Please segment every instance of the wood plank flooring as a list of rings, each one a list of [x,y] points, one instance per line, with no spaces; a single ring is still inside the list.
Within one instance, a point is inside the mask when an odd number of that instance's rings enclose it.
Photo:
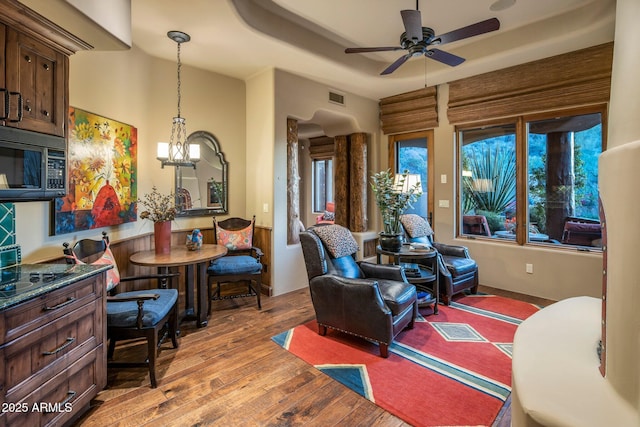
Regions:
[[[184,322],[181,326],[180,348],[174,350],[169,343],[164,344],[159,357],[158,388],[150,389],[147,369],[109,370],[108,387],[92,401],[90,410],[73,425],[78,426],[204,426],[209,425],[232,426],[332,426],[403,426],[407,424],[325,375],[272,342],[271,336],[315,318],[307,288],[284,295],[262,299],[263,310],[257,309],[254,297],[213,302],[213,312],[206,328],[195,328],[195,322]],[[144,357],[145,344],[133,342],[116,348],[116,357],[139,360]],[[507,293],[506,296],[516,297],[546,306],[549,301]],[[511,419],[507,410],[495,426],[508,426]],[[500,292],[485,287],[484,292]]]

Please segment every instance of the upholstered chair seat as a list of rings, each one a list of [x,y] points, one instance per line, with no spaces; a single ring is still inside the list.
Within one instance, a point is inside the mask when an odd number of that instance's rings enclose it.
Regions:
[[[254,257],[247,255],[239,255],[237,256],[227,256],[219,258],[213,261],[208,269],[210,273],[215,275],[238,274],[242,274],[246,273],[251,274],[262,272],[262,264]]]
[[[475,261],[469,258],[462,258],[458,256],[443,255],[443,260],[445,265],[450,272],[457,277],[470,273],[473,274],[477,271],[477,265]]]
[[[154,298],[146,300],[143,306],[141,319],[142,327],[150,327],[156,324],[162,319],[169,314],[175,305],[178,297],[178,291],[175,289],[155,289],[152,291],[146,290],[126,292],[119,294],[119,298],[136,298],[150,295],[154,295]],[[107,306],[107,322],[111,327],[127,328],[136,327],[138,320],[138,305],[136,300],[120,302],[116,301],[110,302]]]

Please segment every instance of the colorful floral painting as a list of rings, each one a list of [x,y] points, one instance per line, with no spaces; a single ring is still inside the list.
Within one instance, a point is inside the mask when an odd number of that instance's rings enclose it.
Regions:
[[[68,194],[64,197],[55,200],[54,217],[54,231],[55,235],[137,221],[137,131],[135,127],[70,106],[68,119],[69,133],[68,156]]]

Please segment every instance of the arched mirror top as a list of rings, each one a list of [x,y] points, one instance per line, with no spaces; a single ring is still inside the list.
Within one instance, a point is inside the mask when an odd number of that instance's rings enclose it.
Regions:
[[[188,136],[188,144],[200,144],[200,161],[196,162],[196,167],[176,167],[175,182],[175,191],[178,208],[178,216],[196,216],[219,215],[228,214],[228,165],[220,148],[219,143],[213,134],[206,131],[196,131]]]

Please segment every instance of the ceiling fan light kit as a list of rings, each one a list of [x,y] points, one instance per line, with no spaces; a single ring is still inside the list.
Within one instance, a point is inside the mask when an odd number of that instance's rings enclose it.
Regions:
[[[448,43],[495,31],[501,27],[498,18],[492,18],[437,36],[432,28],[422,26],[421,14],[416,3],[416,10],[401,10],[401,15],[405,31],[400,35],[400,46],[381,47],[347,48],[344,53],[361,53],[404,50],[408,52],[400,57],[379,74],[384,75],[391,74],[409,59],[413,57],[424,56],[450,66],[457,66],[464,62],[464,58],[439,49],[429,47]],[[508,1],[515,3],[515,0],[498,0],[504,3]]]

